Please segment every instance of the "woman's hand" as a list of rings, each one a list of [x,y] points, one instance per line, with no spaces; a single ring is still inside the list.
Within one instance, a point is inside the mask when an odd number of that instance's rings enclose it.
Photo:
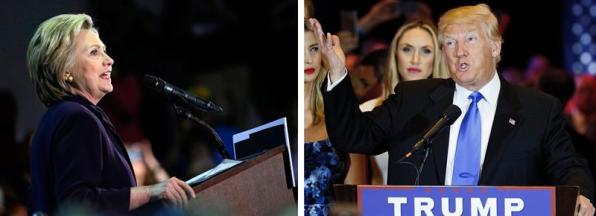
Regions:
[[[309,21],[311,25],[312,29],[314,29],[322,54],[324,64],[329,70],[331,82],[334,82],[340,78],[345,72],[345,55],[340,45],[340,41],[338,37],[329,33],[325,37],[325,35],[319,22],[316,19],[312,18]]]
[[[189,185],[175,177],[170,178],[157,184],[151,186],[150,191],[151,196],[151,200],[158,199],[162,199],[170,202],[175,204],[179,206],[183,205],[187,205],[189,199],[195,198],[195,194],[193,189]]]
[[[135,187],[131,188],[131,193],[130,197],[129,210],[135,209],[151,201],[156,200],[165,200],[171,203],[173,203],[179,206],[187,205],[189,199],[197,197],[196,196],[193,189],[189,185],[175,177],[173,177],[154,185],[147,186],[143,186]]]

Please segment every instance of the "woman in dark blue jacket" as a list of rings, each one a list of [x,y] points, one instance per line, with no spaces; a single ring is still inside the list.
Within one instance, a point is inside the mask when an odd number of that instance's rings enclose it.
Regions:
[[[178,204],[183,204],[196,195],[191,187],[182,181],[174,177],[155,185],[141,187],[137,187],[131,163],[122,142],[107,116],[97,105],[103,96],[112,91],[111,76],[113,61],[106,53],[106,48],[93,25],[92,18],[84,14],[65,14],[48,19],[40,25],[30,42],[27,54],[28,69],[37,94],[48,110],[41,119],[33,140],[31,155],[31,171],[30,212],[54,213],[57,209],[65,204],[88,208],[94,211],[106,213],[125,213],[153,200],[162,199]]]

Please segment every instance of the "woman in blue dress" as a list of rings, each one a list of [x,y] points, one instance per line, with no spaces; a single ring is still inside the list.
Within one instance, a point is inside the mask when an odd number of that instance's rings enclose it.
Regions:
[[[307,21],[305,23],[304,48],[305,53],[304,66],[304,102],[305,106],[304,113],[305,126],[304,130],[305,136],[304,156],[305,164],[305,176],[304,183],[305,203],[304,210],[306,215],[328,215],[329,209],[329,203],[332,196],[332,183],[343,183],[345,172],[344,154],[339,154],[336,152],[328,138],[324,120],[322,96],[320,90],[321,85],[326,75],[322,62],[319,44]]]

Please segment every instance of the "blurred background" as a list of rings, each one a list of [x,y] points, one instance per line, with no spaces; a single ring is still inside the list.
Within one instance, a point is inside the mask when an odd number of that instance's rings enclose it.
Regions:
[[[152,184],[170,175],[186,180],[216,165],[221,159],[209,132],[195,123],[178,117],[166,99],[142,86],[142,75],[149,74],[157,76],[172,84],[221,106],[225,111],[221,114],[198,113],[198,117],[213,126],[229,148],[233,134],[287,116],[291,143],[296,154],[298,68],[296,63],[297,55],[297,0],[232,1],[228,0],[91,0],[69,1],[65,0],[3,0],[0,9],[0,60],[3,77],[0,81],[0,215],[23,213],[28,182],[28,144],[40,118],[46,109],[35,94],[26,66],[26,48],[39,23],[51,17],[65,13],[86,13],[92,17],[109,54],[115,61],[112,76],[114,91],[103,98],[99,105],[106,111],[125,143],[134,166],[139,184]]]
[[[433,0],[401,0],[403,13],[395,19],[386,20],[375,23],[374,28],[362,38],[359,49],[352,53],[360,53],[369,51],[375,47],[371,43],[381,42],[388,43],[399,26],[407,19],[430,18],[436,23],[441,15],[448,10],[455,7],[483,3],[487,3],[498,17],[500,26],[504,39],[500,68],[511,68],[524,71],[531,65],[531,59],[539,55],[549,60],[550,65],[566,69],[575,75],[586,74],[596,74],[596,46],[593,42],[596,32],[596,0],[566,0],[550,1],[528,0],[522,1],[510,0],[488,1],[459,0],[455,1]],[[342,20],[342,13],[355,13],[359,22],[372,11],[373,5],[384,1],[378,0],[313,0],[316,16],[321,22],[327,31],[338,33],[342,30],[348,30],[345,26],[345,16]],[[420,4],[406,4],[410,2],[415,2]],[[376,13],[377,17],[382,13]]]

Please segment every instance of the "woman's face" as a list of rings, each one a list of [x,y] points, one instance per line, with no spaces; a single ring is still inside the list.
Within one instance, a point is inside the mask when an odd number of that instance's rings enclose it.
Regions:
[[[91,30],[81,30],[75,39],[74,58],[74,64],[70,72],[74,79],[73,86],[75,93],[85,97],[92,102],[96,104],[104,95],[112,91],[113,87],[111,81],[111,76],[112,66],[115,61],[106,54],[106,47],[100,39],[98,34]]]
[[[418,27],[406,31],[401,38],[397,46],[397,65],[399,74],[402,80],[406,81],[424,79],[431,77],[432,72],[435,48],[430,34],[426,31]]]
[[[315,36],[313,32],[309,31],[305,31],[305,35],[304,51],[305,55],[304,62],[304,83],[312,82],[315,80],[321,69],[321,54],[319,50],[319,45]]]

